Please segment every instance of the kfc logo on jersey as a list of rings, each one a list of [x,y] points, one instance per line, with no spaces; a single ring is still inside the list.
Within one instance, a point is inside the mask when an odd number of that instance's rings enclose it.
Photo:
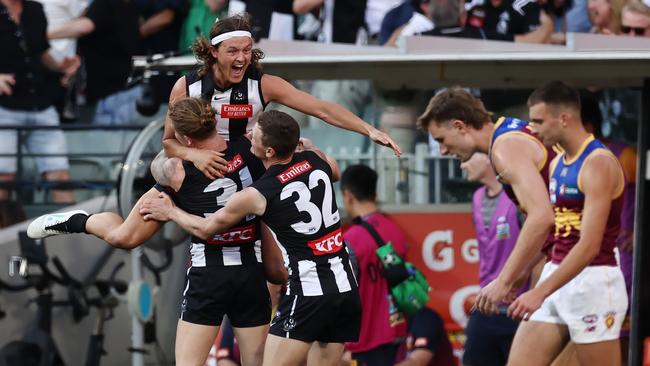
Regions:
[[[237,243],[250,242],[255,239],[255,225],[249,225],[249,226],[234,228],[228,231],[221,233],[217,234],[211,239],[207,241],[207,244],[218,245],[239,244]]]
[[[238,154],[231,159],[233,160],[228,161],[227,170],[228,173],[232,173],[236,171],[242,166],[244,161],[243,160],[242,155]]]
[[[230,118],[234,119],[247,118],[251,118],[253,115],[253,106],[249,104],[241,105],[223,104],[221,107],[221,111],[220,116],[223,118]]]
[[[276,176],[279,181],[283,184],[305,173],[310,171],[312,168],[311,164],[307,161],[302,161],[292,166]]]
[[[343,240],[341,230],[340,228],[333,232],[319,239],[308,242],[308,246],[312,249],[313,254],[317,256],[322,255],[330,254],[338,252],[343,246]]]

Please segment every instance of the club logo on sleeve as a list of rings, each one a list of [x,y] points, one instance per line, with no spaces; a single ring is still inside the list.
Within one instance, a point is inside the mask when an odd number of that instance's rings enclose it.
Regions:
[[[303,161],[295,164],[276,176],[279,181],[284,184],[285,183],[296,178],[297,177],[305,173],[310,171],[312,168],[311,164],[307,161]]]
[[[220,116],[223,118],[236,119],[247,118],[251,118],[253,115],[253,106],[249,104],[236,105],[230,104],[223,104],[221,107],[221,111]]]
[[[227,171],[228,173],[232,173],[236,171],[243,165],[244,161],[241,155],[237,153],[237,155],[233,157],[229,162],[228,160]]]
[[[216,245],[221,245],[236,244],[248,242],[252,242],[256,237],[255,224],[248,226],[233,228],[225,232],[216,234],[213,238],[207,241],[207,244]]]
[[[338,252],[343,246],[343,238],[340,228],[323,237],[312,241],[308,242],[309,247],[311,248],[314,255],[324,255]]]
[[[615,322],[615,317],[616,313],[612,311],[611,311],[607,313],[606,312],[604,322],[605,320],[605,324],[609,330],[614,324]]]

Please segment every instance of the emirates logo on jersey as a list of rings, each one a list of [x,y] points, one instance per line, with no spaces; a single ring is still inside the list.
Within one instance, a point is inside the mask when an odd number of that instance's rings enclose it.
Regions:
[[[312,249],[313,254],[317,256],[329,254],[337,252],[343,248],[343,239],[341,230],[340,228],[332,232],[321,238],[308,242],[308,246]]]
[[[252,118],[253,114],[253,106],[249,104],[238,105],[226,104],[221,105],[221,111],[220,116],[223,118],[235,119],[248,118]]]
[[[207,241],[207,244],[214,245],[222,245],[235,244],[253,241],[256,237],[255,225],[249,225],[249,226],[234,228],[228,231],[221,233],[217,234],[211,239]]]
[[[294,179],[299,176],[305,173],[310,171],[312,168],[311,164],[307,161],[302,161],[292,166],[276,176],[279,181],[283,184]]]
[[[227,171],[228,173],[232,173],[236,171],[242,166],[244,162],[242,156],[239,154],[235,155],[229,162],[228,160]]]

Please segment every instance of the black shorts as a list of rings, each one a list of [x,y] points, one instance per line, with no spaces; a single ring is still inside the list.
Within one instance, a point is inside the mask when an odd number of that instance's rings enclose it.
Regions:
[[[357,342],[359,337],[361,318],[361,303],[357,288],[344,293],[327,294],[319,296],[288,295],[282,298],[276,314],[271,325],[269,333],[278,336],[308,342],[316,341],[330,343]]]
[[[191,323],[212,326],[219,326],[226,314],[234,327],[252,327],[269,324],[271,316],[271,303],[263,268],[261,264],[238,266],[223,266],[191,267],[188,273],[182,302],[180,319]]]
[[[465,332],[467,338],[463,358],[463,364],[469,366],[482,365],[489,366],[501,366],[506,364],[513,339],[518,326],[518,323],[505,315],[496,315],[492,316],[483,314],[478,311],[474,311],[470,315],[468,323]]]

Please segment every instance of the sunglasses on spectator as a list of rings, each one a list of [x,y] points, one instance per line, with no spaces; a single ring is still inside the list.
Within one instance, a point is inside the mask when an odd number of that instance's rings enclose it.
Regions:
[[[628,34],[632,32],[633,32],[638,36],[643,36],[645,32],[646,28],[644,27],[635,27],[625,26],[621,26],[621,32],[624,34]]]

